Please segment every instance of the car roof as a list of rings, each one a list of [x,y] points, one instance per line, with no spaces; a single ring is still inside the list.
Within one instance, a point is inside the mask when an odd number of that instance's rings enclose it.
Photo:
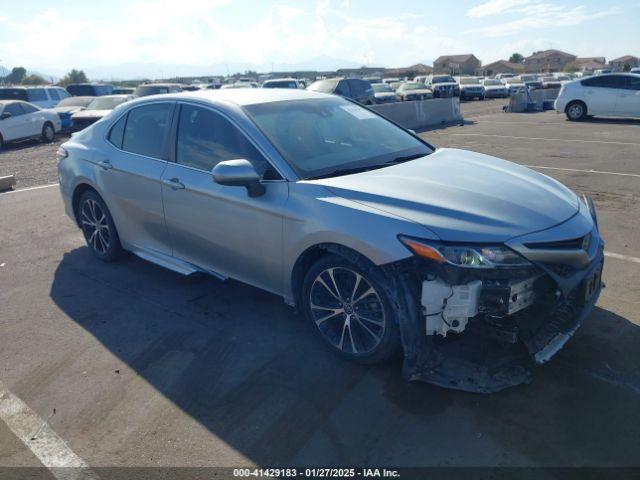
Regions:
[[[265,80],[264,83],[282,81],[299,81],[296,79],[291,77],[288,77],[284,78],[277,78]]]
[[[134,100],[132,103],[138,104],[150,101],[167,100],[193,100],[202,101],[210,103],[231,103],[239,106],[243,106],[284,101],[311,99],[329,98],[333,97],[332,95],[300,89],[271,89],[238,88],[234,89],[203,90],[170,94],[153,95]]]

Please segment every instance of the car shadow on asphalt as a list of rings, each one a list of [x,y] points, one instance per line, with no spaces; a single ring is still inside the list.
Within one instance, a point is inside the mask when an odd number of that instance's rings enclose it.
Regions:
[[[620,465],[637,461],[640,425],[629,420],[637,417],[640,355],[640,327],[599,307],[566,349],[547,365],[536,369],[533,383],[492,395],[481,395],[447,390],[425,384],[409,384],[401,378],[399,357],[386,365],[362,366],[342,361],[319,342],[309,325],[274,295],[234,281],[221,282],[205,276],[184,277],[128,255],[119,262],[107,264],[97,261],[85,246],[66,253],[57,267],[50,293],[53,302],[70,318],[161,394],[219,438],[258,465],[381,465],[416,466],[462,462],[486,465],[489,447],[494,464],[518,463],[561,465]],[[97,392],[103,416],[117,408],[118,398],[105,392]]]

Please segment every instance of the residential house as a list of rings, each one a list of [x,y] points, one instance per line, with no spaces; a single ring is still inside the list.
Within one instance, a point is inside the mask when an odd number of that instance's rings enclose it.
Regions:
[[[554,49],[542,51],[536,52],[532,55],[524,59],[524,65],[526,73],[560,72],[563,71],[566,65],[576,60],[577,56]]]
[[[510,73],[516,75],[524,72],[524,65],[517,63],[510,62],[506,60],[500,60],[483,66],[482,65],[481,69],[486,76],[493,76],[500,73]]]
[[[616,70],[623,71],[627,70],[631,68],[640,67],[640,58],[630,55],[626,55],[621,57],[614,59],[610,61],[610,66]]]
[[[605,57],[579,57],[574,61],[580,66],[580,71],[585,72],[592,72],[599,69],[606,68],[606,61]]]
[[[421,75],[430,75],[433,71],[432,67],[422,64],[418,64],[406,67],[388,69],[384,72],[385,77],[412,78]]]
[[[463,54],[459,55],[446,55],[438,57],[435,61],[433,67],[433,73],[440,74],[451,74],[456,75],[461,74],[474,75],[481,66],[481,61],[472,54]]]

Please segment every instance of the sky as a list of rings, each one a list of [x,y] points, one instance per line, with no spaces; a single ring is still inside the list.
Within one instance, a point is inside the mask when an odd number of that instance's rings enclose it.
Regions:
[[[112,0],[105,2],[78,0],[28,0],[0,0],[0,65],[5,68],[23,66],[31,71],[60,75],[72,68],[79,68],[104,77],[122,78],[142,70],[152,78],[191,71],[221,74],[227,69],[254,66],[264,69],[285,69],[290,65],[323,68],[332,63],[394,67],[431,62],[441,54],[473,53],[485,63],[508,58],[513,51],[528,55],[534,51],[555,48],[581,56],[604,56],[609,59],[628,54],[640,56],[640,0],[460,0],[456,1],[396,0],[253,0]]]

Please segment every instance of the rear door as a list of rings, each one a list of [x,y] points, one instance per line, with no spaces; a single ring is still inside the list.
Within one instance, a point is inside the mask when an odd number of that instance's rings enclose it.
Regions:
[[[163,175],[163,194],[166,223],[171,236],[174,256],[214,273],[234,278],[271,291],[280,288],[282,270],[282,231],[283,225],[282,208],[288,196],[288,185],[277,173],[256,146],[226,115],[214,109],[200,105],[184,103],[179,110],[174,153],[175,162],[169,164]],[[266,191],[263,196],[249,197],[244,187],[223,186],[214,182],[211,171],[220,161],[244,158],[250,161],[261,175]]]
[[[25,128],[27,128],[29,132],[29,136],[36,136],[41,134],[43,126],[45,121],[45,117],[43,111],[32,105],[28,103],[21,103],[21,107],[25,113]]]
[[[640,116],[640,76],[635,76],[630,75],[626,76],[623,76],[624,80],[623,89],[619,91],[619,96],[617,106],[617,114],[624,116],[632,116],[636,117]]]
[[[169,256],[171,252],[169,237],[165,224],[162,201],[161,176],[167,166],[167,155],[170,119],[175,106],[175,102],[155,102],[133,108],[117,120],[108,132],[106,146],[103,151],[93,152],[93,156],[86,159],[95,165],[96,178],[105,200],[113,216],[117,228],[125,247],[139,253],[154,255],[159,254]]]

